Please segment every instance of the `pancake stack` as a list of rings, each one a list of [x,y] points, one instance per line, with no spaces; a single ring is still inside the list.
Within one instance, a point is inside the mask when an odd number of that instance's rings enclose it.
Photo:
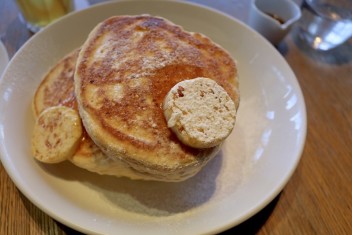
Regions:
[[[239,104],[239,94],[236,64],[229,54],[222,48],[200,33],[189,32],[163,18],[146,15],[138,16],[117,16],[107,19],[96,26],[81,47],[64,58],[47,73],[36,92],[33,102],[33,109],[36,116],[40,115],[45,109],[55,106],[65,106],[78,111],[83,123],[83,132],[82,139],[75,153],[67,159],[76,165],[96,173],[128,177],[132,179],[139,179],[176,182],[184,180],[196,174],[220,151],[221,143],[214,146],[203,148],[194,148],[180,141],[176,134],[169,128],[165,119],[163,107],[164,100],[171,88],[183,81],[203,77],[210,78],[224,89],[233,102],[237,111]]]

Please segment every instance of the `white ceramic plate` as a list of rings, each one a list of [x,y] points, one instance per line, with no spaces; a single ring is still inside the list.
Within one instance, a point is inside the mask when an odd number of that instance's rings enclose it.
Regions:
[[[125,234],[187,234],[216,233],[236,225],[252,216],[266,205],[281,191],[293,172],[300,158],[306,135],[306,114],[304,100],[295,76],[283,58],[266,40],[243,24],[217,11],[187,3],[163,1],[154,2],[137,2],[125,1],[100,5],[67,16],[37,34],[22,47],[10,62],[1,82],[0,121],[1,160],[8,173],[19,189],[36,205],[55,219],[81,232],[108,234],[112,233]],[[237,61],[240,78],[241,102],[236,126],[232,134],[228,139],[220,155],[206,166],[198,175],[182,183],[171,183],[132,181],[127,179],[96,175],[67,163],[55,165],[43,165],[32,159],[30,152],[30,138],[34,120],[31,113],[31,99],[43,75],[62,57],[75,48],[80,46],[91,29],[100,21],[113,15],[142,13],[163,16],[189,30],[204,33],[228,50]]]

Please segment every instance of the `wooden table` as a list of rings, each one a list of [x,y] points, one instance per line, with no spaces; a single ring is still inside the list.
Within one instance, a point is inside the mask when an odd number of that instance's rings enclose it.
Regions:
[[[300,41],[293,30],[285,39],[278,48],[297,76],[305,98],[308,116],[308,129],[306,142],[301,160],[294,174],[284,189],[272,202],[256,215],[238,226],[230,230],[231,234],[352,234],[352,40],[337,48],[328,52],[319,52],[311,50]],[[79,233],[55,221],[32,204],[15,186],[0,164],[0,234],[74,234]],[[0,36],[11,57],[32,35],[21,22],[18,17],[18,10],[12,0],[0,0]],[[245,21],[247,16],[248,5],[247,1],[236,0],[204,1],[197,1],[209,5]]]

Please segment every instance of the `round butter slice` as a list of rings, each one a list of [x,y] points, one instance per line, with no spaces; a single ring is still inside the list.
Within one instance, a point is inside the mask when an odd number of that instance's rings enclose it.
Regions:
[[[39,115],[35,124],[32,136],[32,155],[38,160],[45,163],[56,163],[64,161],[73,155],[79,146],[82,135],[82,126],[80,117],[77,111],[64,106],[55,106],[45,110]]]
[[[234,127],[236,119],[236,108],[233,101],[225,90],[213,80],[208,78],[199,77],[194,79],[182,81],[178,83],[169,91],[164,100],[163,107],[164,114],[169,128],[176,134],[180,141],[189,146],[196,148],[209,148],[221,144],[229,135],[232,131]]]

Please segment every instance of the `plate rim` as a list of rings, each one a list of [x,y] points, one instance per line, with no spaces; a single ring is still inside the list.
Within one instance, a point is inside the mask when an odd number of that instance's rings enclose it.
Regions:
[[[3,56],[4,61],[3,61],[4,63],[0,65],[3,66],[3,70],[0,70],[0,82],[2,79],[2,74],[5,73],[6,67],[9,63],[9,56],[5,46],[1,40],[0,41],[0,55]]]

